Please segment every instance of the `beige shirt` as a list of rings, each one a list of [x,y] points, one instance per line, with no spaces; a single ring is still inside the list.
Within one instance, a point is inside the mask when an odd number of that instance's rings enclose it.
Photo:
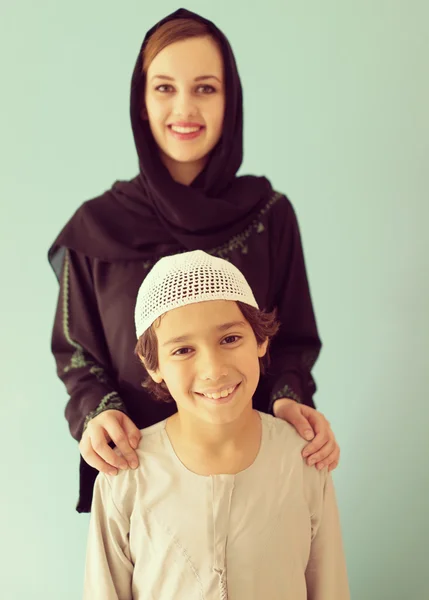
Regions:
[[[178,459],[166,433],[166,420],[144,430],[137,453],[141,464],[137,470],[122,471],[115,477],[99,474],[95,486],[89,532],[83,600],[346,600],[350,599],[337,507],[332,479],[326,468],[321,472],[305,464],[300,452],[306,443],[288,423],[260,412],[263,427],[260,451],[251,467],[235,475],[201,476],[191,472]]]

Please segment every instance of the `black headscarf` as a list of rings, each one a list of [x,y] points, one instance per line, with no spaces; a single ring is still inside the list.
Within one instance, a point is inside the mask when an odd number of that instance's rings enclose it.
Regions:
[[[49,250],[49,261],[58,275],[60,249],[69,248],[91,257],[107,261],[124,260],[141,260],[186,249],[210,249],[221,245],[248,226],[263,207],[272,193],[271,185],[265,177],[235,176],[243,159],[243,120],[242,89],[233,52],[226,37],[213,23],[185,9],[179,9],[161,21],[147,32],[139,53],[132,77],[130,110],[133,133],[139,160],[140,174],[132,180],[116,182],[111,189],[99,197],[86,202],[80,207],[64,228]],[[168,21],[181,18],[194,19],[205,24],[220,45],[224,63],[226,103],[222,134],[219,142],[213,150],[205,168],[189,186],[175,182],[160,159],[158,148],[150,130],[148,121],[141,118],[141,105],[145,87],[145,77],[142,70],[143,50],[154,31]]]

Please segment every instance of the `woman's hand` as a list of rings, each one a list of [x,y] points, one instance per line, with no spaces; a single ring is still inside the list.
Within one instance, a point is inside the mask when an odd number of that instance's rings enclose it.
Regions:
[[[134,450],[138,446],[141,436],[140,430],[134,424],[129,417],[119,410],[107,410],[90,420],[79,444],[81,455],[88,464],[101,472],[116,475],[119,469],[137,468],[139,463],[136,452]],[[107,444],[112,440],[118,449],[113,449]]]
[[[327,420],[321,413],[314,409],[290,399],[283,398],[278,400],[274,404],[273,411],[275,416],[288,422],[295,427],[299,434],[306,440],[312,440],[304,449],[302,453],[303,457],[307,459],[307,465],[314,465],[320,470],[327,466],[330,472],[338,466],[340,455],[340,449],[336,441],[333,433]]]

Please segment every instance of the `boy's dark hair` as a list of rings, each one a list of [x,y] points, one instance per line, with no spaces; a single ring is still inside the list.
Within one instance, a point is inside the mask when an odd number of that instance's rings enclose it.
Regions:
[[[253,307],[238,301],[237,303],[244,317],[251,327],[254,333],[258,346],[262,344],[268,339],[269,343],[273,336],[277,333],[280,325],[276,318],[277,311],[275,309],[269,313],[259,310]],[[159,320],[143,333],[139,339],[135,348],[135,353],[139,358],[143,356],[146,368],[152,371],[156,371],[158,367],[158,347],[157,338],[154,326]],[[173,400],[164,381],[159,384],[154,382],[150,375],[146,373],[146,376],[141,385],[149,391],[154,398],[166,402],[172,402]],[[261,373],[265,373],[265,366],[269,366],[269,350],[267,347],[267,353],[261,360],[259,358]]]

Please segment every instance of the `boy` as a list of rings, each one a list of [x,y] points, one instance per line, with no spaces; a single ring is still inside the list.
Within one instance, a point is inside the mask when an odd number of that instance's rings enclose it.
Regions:
[[[121,472],[115,477],[99,474],[95,485],[88,544],[84,598],[91,600],[193,600],[349,600],[349,592],[336,502],[331,475],[307,466],[300,455],[305,442],[288,423],[252,409],[252,400],[270,341],[278,327],[273,314],[262,313],[245,278],[234,265],[198,250],[164,258],[153,267],[139,290],[135,312],[137,352],[149,375],[145,383],[159,400],[176,401],[178,412],[168,419],[144,430],[138,450],[140,468]]]

